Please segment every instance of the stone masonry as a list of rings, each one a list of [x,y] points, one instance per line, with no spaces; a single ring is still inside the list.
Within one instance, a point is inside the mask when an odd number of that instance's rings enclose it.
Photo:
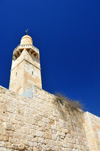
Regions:
[[[85,118],[84,123],[86,134],[87,139],[89,146],[90,150],[93,151],[100,151],[100,118],[88,112],[84,113],[84,120]]]
[[[78,119],[78,114],[74,112],[74,117],[73,119],[73,115],[69,115],[67,111],[64,110],[62,106],[58,107],[54,100],[55,100],[55,96],[35,86],[34,87],[34,98],[30,99],[23,96],[21,96],[13,92],[1,87],[0,90],[0,147],[0,151],[10,151],[14,150],[15,151],[19,150],[40,151],[87,151],[88,147],[87,146],[87,142],[84,129],[82,124],[83,122],[82,118]]]
[[[26,91],[30,89],[33,86],[31,85],[35,85],[41,88],[42,88],[41,79],[41,73],[40,62],[39,51],[34,45],[33,47],[33,42],[31,37],[27,35],[26,35],[22,37],[20,45],[14,50],[13,55],[11,71],[10,82],[9,89],[17,93],[18,94],[22,94]]]
[[[27,35],[22,37],[20,45],[14,50],[13,54],[12,67],[10,81],[10,91],[0,85],[0,151],[100,151],[100,118],[88,112],[83,112],[82,110],[66,109],[64,105],[56,101],[56,96],[53,95],[47,92],[42,89],[41,78],[39,54],[39,50],[33,46],[33,42],[30,36]]]

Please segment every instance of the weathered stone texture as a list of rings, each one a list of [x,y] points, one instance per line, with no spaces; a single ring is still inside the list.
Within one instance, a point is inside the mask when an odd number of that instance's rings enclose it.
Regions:
[[[14,93],[2,87],[0,87],[0,151],[16,151],[20,150],[25,151],[29,150],[30,151],[63,151],[87,151],[88,147],[87,146],[87,141],[85,136],[85,132],[83,126],[83,122],[82,113],[77,113],[75,110],[74,112],[68,111],[60,104],[57,104],[57,102],[55,102],[55,96],[35,86],[34,87],[34,98],[32,99],[21,96]]]
[[[93,151],[100,151],[100,118],[88,112],[86,112],[85,114],[84,112],[84,117],[85,121],[84,119],[84,125],[86,133],[87,141],[89,145],[90,150]]]

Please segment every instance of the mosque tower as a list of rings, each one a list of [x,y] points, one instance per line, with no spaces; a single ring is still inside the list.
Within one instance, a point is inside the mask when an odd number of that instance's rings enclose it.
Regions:
[[[26,33],[26,35],[21,38],[21,40],[20,45],[19,45],[14,49],[13,54],[12,63],[10,79],[9,89],[14,92],[18,94],[22,94],[28,90],[32,88],[33,85],[35,85],[40,88],[42,88],[41,75],[40,60],[39,49],[37,49],[34,45],[33,47],[33,42],[31,37]]]

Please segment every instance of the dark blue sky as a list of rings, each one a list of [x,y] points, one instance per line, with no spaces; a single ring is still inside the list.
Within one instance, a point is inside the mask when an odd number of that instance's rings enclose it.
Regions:
[[[8,88],[9,84],[10,72],[12,58],[12,54],[14,49],[20,42],[21,37],[25,34],[24,30],[29,29],[29,34],[33,39],[33,43],[40,51],[41,66],[43,89],[51,93],[59,92],[63,93],[70,98],[77,99],[81,101],[85,104],[87,110],[92,113],[100,117],[100,0],[62,0],[14,0],[2,0],[0,3],[0,85]]]

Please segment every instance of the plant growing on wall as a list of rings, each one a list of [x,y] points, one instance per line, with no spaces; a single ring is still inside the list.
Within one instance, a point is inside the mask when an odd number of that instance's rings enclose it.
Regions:
[[[56,96],[55,101],[59,103],[65,107],[66,108],[71,110],[75,110],[79,111],[80,109],[83,110],[84,108],[84,106],[80,101],[76,100],[72,101],[74,100],[70,99],[67,97],[59,93],[55,93]]]
[[[54,102],[56,103],[54,103],[56,107],[59,112],[61,117],[66,121],[70,124],[69,125],[73,127],[73,129],[77,126],[82,127],[83,118],[82,113],[83,115],[83,110],[84,106],[80,101],[74,100],[74,101],[70,99],[64,95],[63,95],[59,93],[55,93],[55,98]]]

